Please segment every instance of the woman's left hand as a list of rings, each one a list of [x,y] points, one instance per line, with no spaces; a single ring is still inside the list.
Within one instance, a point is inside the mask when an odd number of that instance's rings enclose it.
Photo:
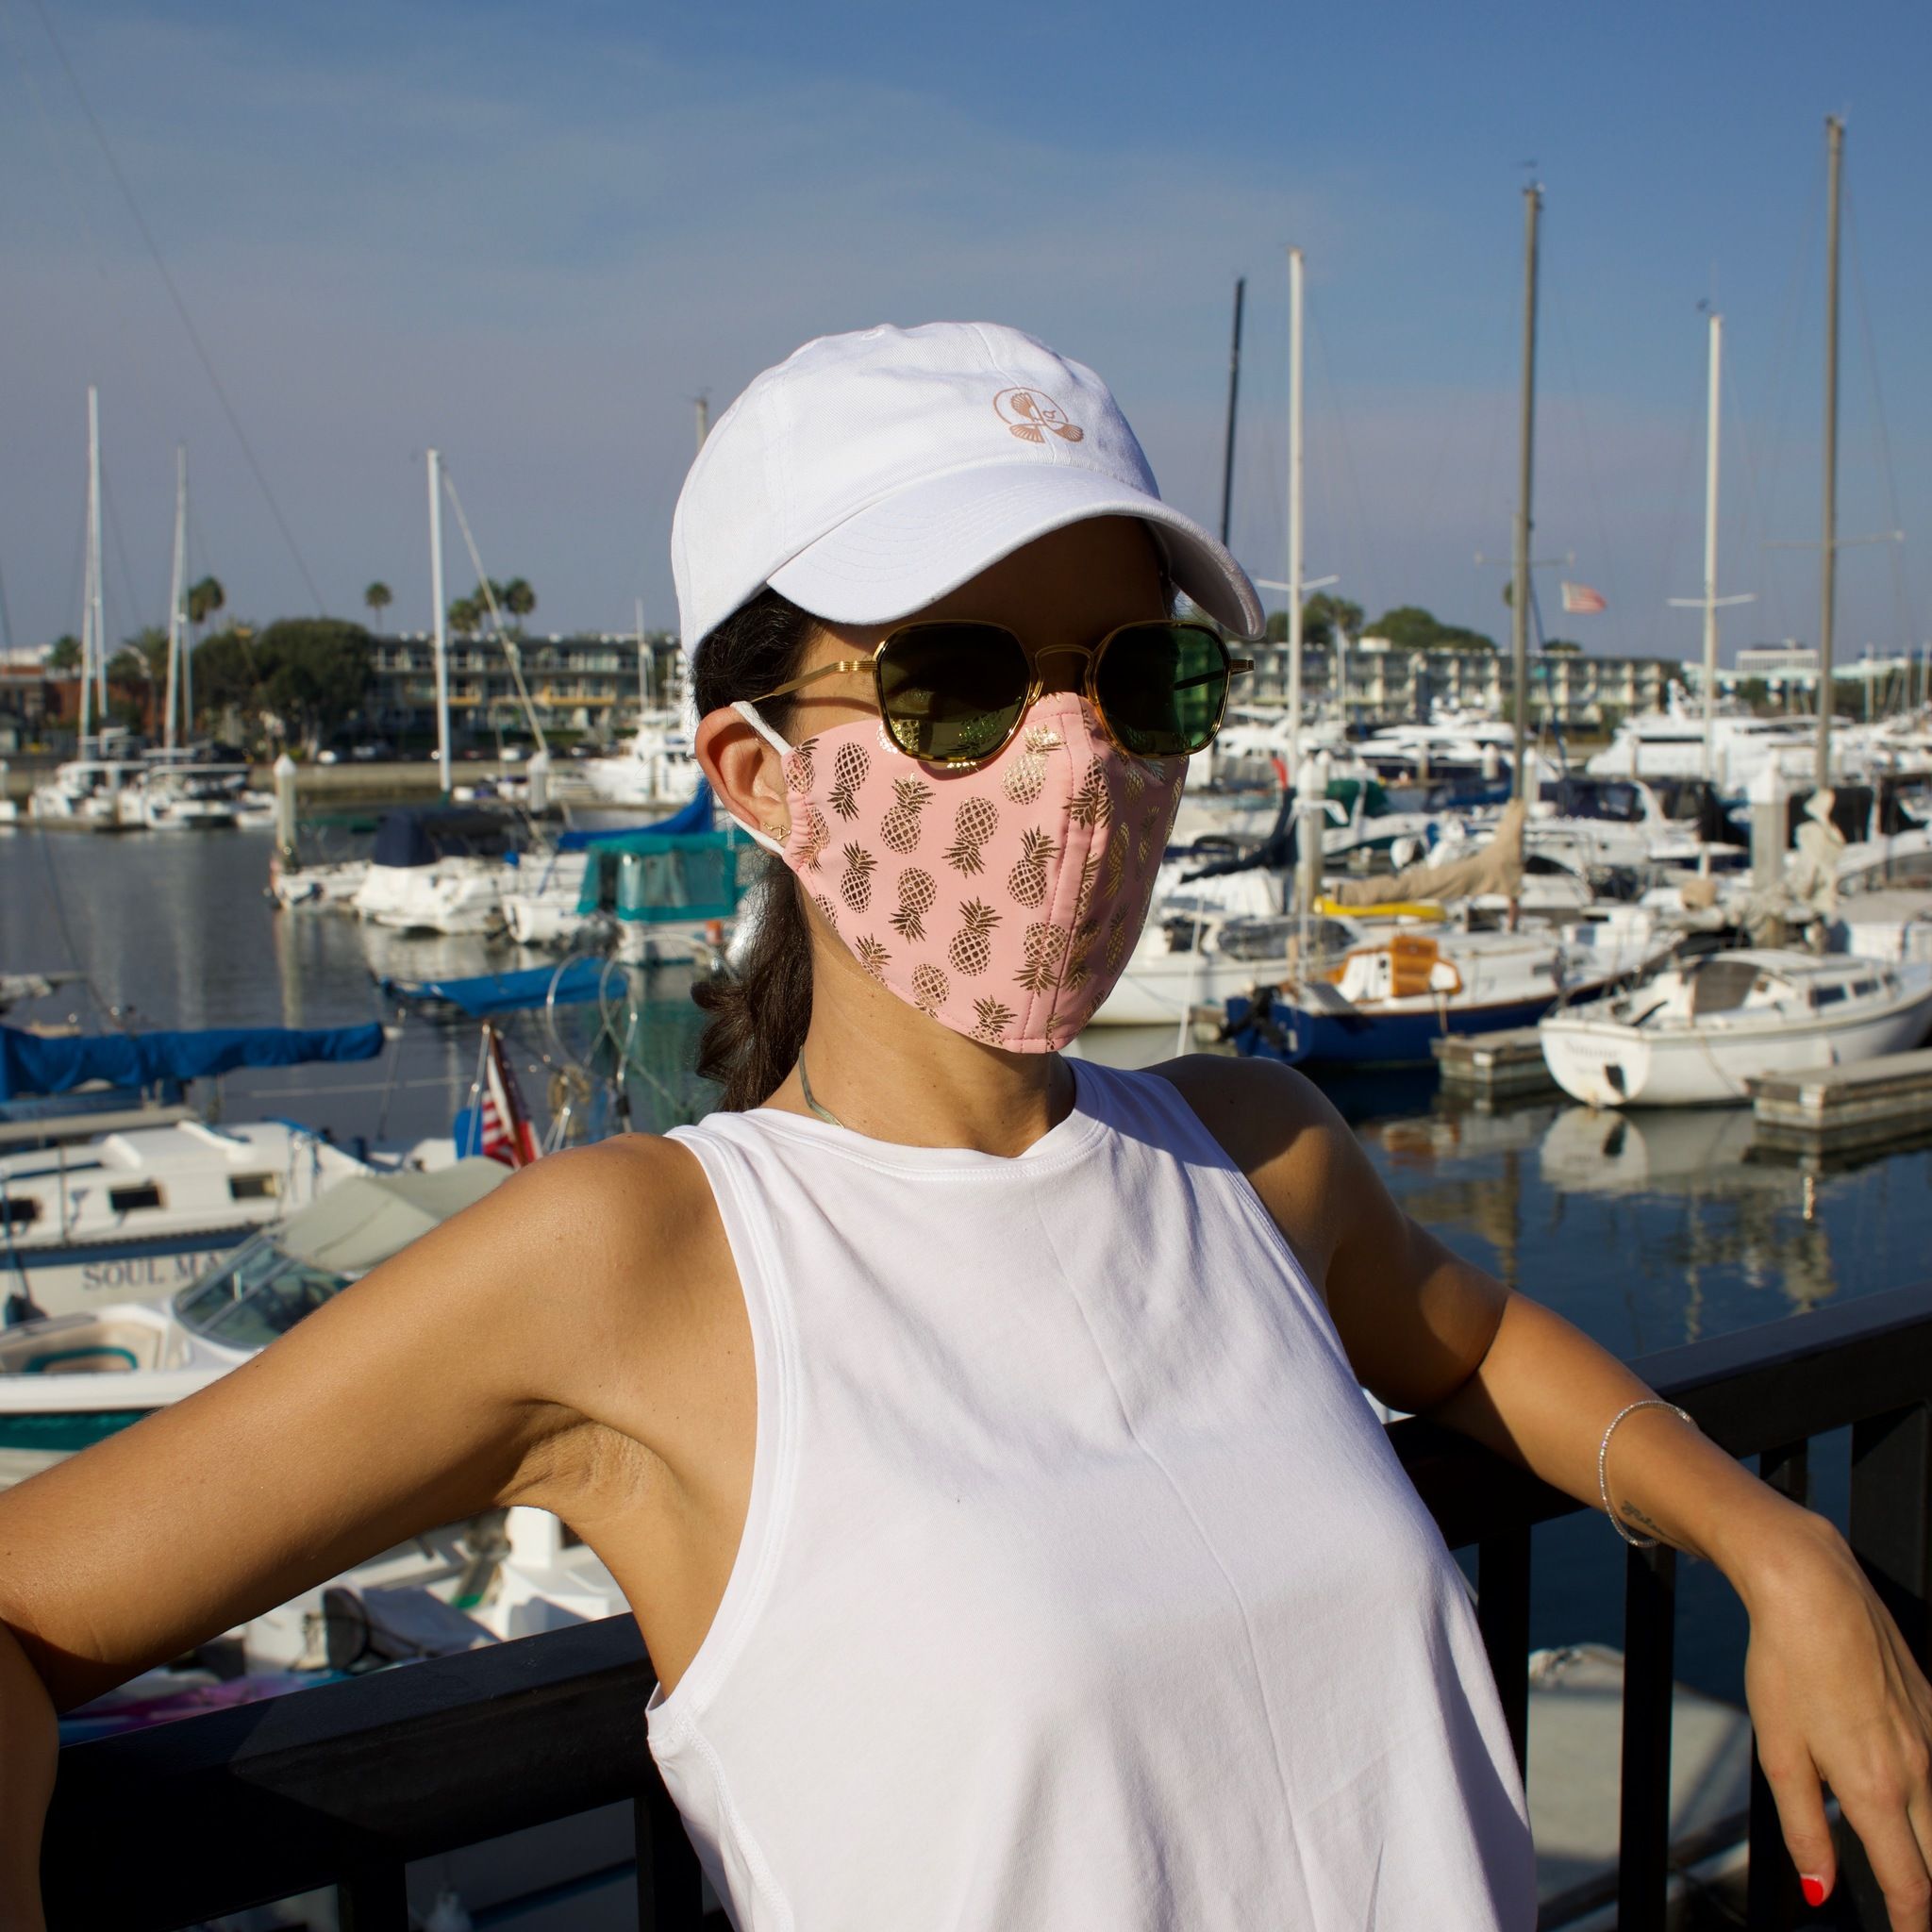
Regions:
[[[1925,1932],[1932,1920],[1932,1688],[1843,1539],[1820,1517],[1794,1508],[1764,1541],[1746,1574],[1732,1576],[1751,1615],[1745,1681],[1760,1761],[1775,1800],[1785,1839],[1809,1903],[1816,1906],[1832,1890],[1838,1876],[1822,1787],[1827,1785],[1861,1842],[1887,1904],[1892,1932]]]

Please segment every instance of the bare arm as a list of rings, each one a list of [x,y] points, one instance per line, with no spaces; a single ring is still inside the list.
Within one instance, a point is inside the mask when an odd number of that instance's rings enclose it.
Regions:
[[[672,1168],[691,1158],[665,1142],[658,1152],[596,1148],[542,1161],[375,1271],[216,1385],[0,1495],[0,1924],[34,1924],[38,1836],[53,1774],[53,1709],[77,1704],[421,1531],[512,1501],[552,1501],[619,1344],[612,1326],[646,1310],[641,1339],[648,1344],[651,1275],[675,1270],[684,1232],[658,1215],[659,1196],[676,1197]]]
[[[1746,1682],[1762,1757],[1793,1859],[1822,1898],[1835,1876],[1820,1780],[1829,1783],[1862,1840],[1886,1893],[1894,1932],[1924,1932],[1932,1898],[1932,1690],[1841,1538],[1824,1520],[1781,1497],[1668,1409],[1641,1409],[1618,1425],[1606,1466],[1612,1503],[1629,1527],[1718,1564],[1752,1617]],[[1457,1257],[1399,1209],[1346,1124],[1305,1079],[1265,1063],[1191,1060],[1164,1069],[1243,1171],[1324,1294],[1357,1376],[1380,1398],[1451,1425],[1589,1505],[1598,1506],[1597,1458],[1605,1429],[1621,1409],[1653,1392],[1623,1364],[1556,1314]]]

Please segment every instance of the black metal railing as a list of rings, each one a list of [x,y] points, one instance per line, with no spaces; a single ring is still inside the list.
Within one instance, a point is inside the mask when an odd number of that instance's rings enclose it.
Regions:
[[[620,1617],[63,1750],[42,1864],[51,1927],[155,1932],[335,1884],[345,1932],[405,1932],[408,1862],[624,1800],[634,1806],[641,1927],[683,1932],[700,1925],[699,1871],[647,1751],[642,1711],[654,1676],[632,1623]],[[1766,1479],[1803,1498],[1811,1438],[1851,1425],[1850,1540],[1924,1663],[1932,1564],[1932,1283],[1846,1303],[1645,1358],[1636,1368],[1733,1455],[1757,1457]],[[1520,1763],[1526,1759],[1532,1527],[1582,1507],[1451,1433],[1416,1419],[1393,1424],[1391,1439],[1451,1545],[1478,1550],[1479,1622]],[[1615,1888],[1621,1932],[1651,1932],[1666,1923],[1674,1555],[1631,1551],[1626,1573],[1621,1855]],[[1753,1769],[1748,1924],[1774,1932],[1796,1923],[1800,1900],[1762,1778]],[[1887,1923],[1853,1842],[1843,1871],[1866,1926]]]

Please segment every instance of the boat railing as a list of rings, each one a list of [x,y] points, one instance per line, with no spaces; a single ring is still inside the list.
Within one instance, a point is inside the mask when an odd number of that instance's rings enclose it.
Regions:
[[[702,1924],[699,1870],[648,1752],[642,1712],[655,1677],[632,1621],[617,1617],[63,1749],[42,1862],[50,1927],[172,1928],[334,1885],[343,1924],[360,1932],[405,1932],[407,1864],[516,1830],[623,1802],[632,1807],[640,1926],[692,1932]],[[1850,1427],[1849,1540],[1923,1665],[1932,1582],[1932,1284],[1870,1295],[1642,1358],[1638,1372],[1785,1494],[1807,1497],[1813,1440]],[[1449,1431],[1415,1418],[1391,1424],[1391,1441],[1451,1546],[1476,1551],[1480,1629],[1519,1763],[1526,1761],[1533,1528],[1583,1507]],[[1613,1890],[1622,1932],[1664,1926],[1671,1874],[1670,1777],[1676,1555],[1658,1547],[1625,1553],[1620,1852]],[[1754,1758],[1750,1791],[1747,1924],[1763,1932],[1795,1924],[1802,1904],[1768,1789]],[[1845,1834],[1841,1879],[1867,1927],[1889,1923],[1857,1844]]]

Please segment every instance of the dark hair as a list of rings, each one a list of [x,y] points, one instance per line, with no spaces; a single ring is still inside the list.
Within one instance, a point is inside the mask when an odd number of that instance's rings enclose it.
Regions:
[[[711,1016],[700,1041],[697,1072],[722,1085],[721,1108],[740,1111],[762,1105],[784,1080],[802,1050],[812,1009],[812,963],[809,933],[797,880],[780,858],[768,855],[763,874],[747,895],[742,908],[755,922],[752,940],[737,974],[696,982],[691,996]],[[704,637],[693,655],[691,680],[695,710],[700,717],[783,684],[796,675],[814,624],[807,612],[769,587]],[[761,715],[783,734],[793,705],[788,697],[761,707]]]

